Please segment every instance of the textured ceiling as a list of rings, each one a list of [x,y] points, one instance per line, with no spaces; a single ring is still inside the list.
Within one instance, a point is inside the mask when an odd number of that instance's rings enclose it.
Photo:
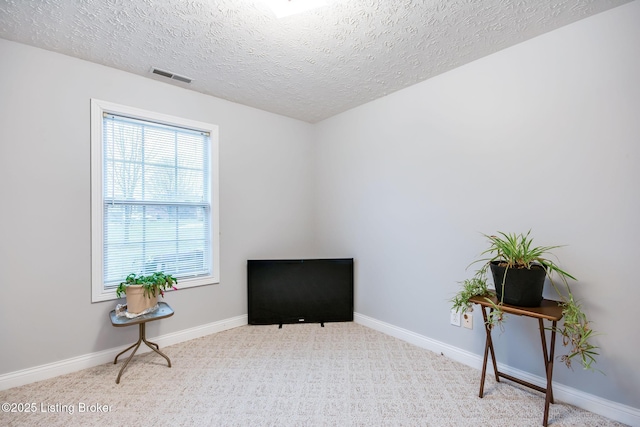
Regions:
[[[328,5],[303,14],[278,19],[258,0],[0,0],[0,37],[102,64],[243,104],[313,123],[429,78],[476,59],[631,0],[329,0]],[[152,66],[192,78],[193,82],[188,84],[150,74]]]

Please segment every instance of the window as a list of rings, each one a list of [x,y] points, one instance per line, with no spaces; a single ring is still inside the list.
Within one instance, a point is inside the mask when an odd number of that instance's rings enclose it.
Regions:
[[[178,287],[183,288],[219,282],[217,126],[150,112],[97,100],[91,100],[92,214],[92,302],[115,299],[115,287],[131,273],[144,274],[160,271],[174,275],[179,281]]]

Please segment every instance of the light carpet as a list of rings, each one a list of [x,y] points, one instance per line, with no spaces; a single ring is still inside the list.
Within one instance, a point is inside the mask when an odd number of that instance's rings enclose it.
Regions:
[[[339,323],[284,325],[281,330],[276,326],[244,326],[160,349],[173,361],[169,369],[165,360],[153,352],[134,357],[123,374],[119,385],[114,382],[123,362],[122,355],[117,365],[107,364],[0,392],[0,402],[35,404],[35,411],[30,413],[0,412],[0,426],[148,426],[342,426],[541,426],[544,404],[544,394],[503,381],[497,383],[489,370],[483,399],[478,398],[479,371],[432,352],[355,323]],[[619,423],[557,401],[550,407],[549,424],[555,426],[624,426]]]

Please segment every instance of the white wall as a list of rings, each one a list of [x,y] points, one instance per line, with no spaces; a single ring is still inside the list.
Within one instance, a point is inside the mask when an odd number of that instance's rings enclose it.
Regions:
[[[597,367],[606,374],[587,372],[575,365],[573,373],[558,362],[553,379],[569,387],[640,409],[640,382],[637,307],[640,295],[636,265],[640,238],[640,146],[638,140],[640,133],[640,2],[636,1],[557,30],[319,123],[316,138],[317,238],[324,251],[356,254],[356,311],[363,315],[481,355],[484,341],[479,309],[475,311],[474,331],[449,326],[449,300],[458,289],[458,282],[473,275],[464,269],[487,247],[481,233],[532,231],[538,245],[568,244],[557,252],[561,265],[580,279],[572,288],[601,335],[594,340],[601,348]],[[502,335],[494,334],[499,362],[544,377],[536,322],[511,316]]]
[[[246,314],[246,260],[250,258],[302,256],[311,253],[311,172],[310,153],[311,125],[193,92],[164,83],[0,39],[0,185],[2,200],[0,212],[0,272],[2,290],[0,294],[0,374],[26,369],[131,343],[136,340],[137,328],[112,328],[107,315],[116,305],[116,301],[92,304],[90,280],[90,143],[89,121],[90,99],[95,98],[219,125],[220,157],[221,284],[183,290],[168,294],[167,300],[177,313],[169,320],[149,324],[147,336],[158,336]]]

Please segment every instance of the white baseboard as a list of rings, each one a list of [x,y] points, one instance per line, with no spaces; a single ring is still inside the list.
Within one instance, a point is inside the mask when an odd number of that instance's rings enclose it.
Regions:
[[[129,345],[105,350],[35,367],[0,375],[0,391],[74,372],[107,363],[112,362],[117,354],[126,349]],[[176,332],[155,337],[148,337],[150,341],[157,343],[161,348],[226,330],[248,324],[248,315],[240,316]],[[137,353],[141,354],[152,350],[142,345]]]
[[[411,331],[380,321],[358,313],[354,313],[354,321],[362,325],[442,355],[476,369],[481,370],[483,361],[483,357],[415,333]],[[553,392],[555,399],[631,426],[640,426],[640,409],[621,404],[601,398],[561,384],[554,383]],[[546,387],[546,379],[502,364],[498,364],[499,371],[542,387]],[[493,368],[488,367],[491,373]]]

